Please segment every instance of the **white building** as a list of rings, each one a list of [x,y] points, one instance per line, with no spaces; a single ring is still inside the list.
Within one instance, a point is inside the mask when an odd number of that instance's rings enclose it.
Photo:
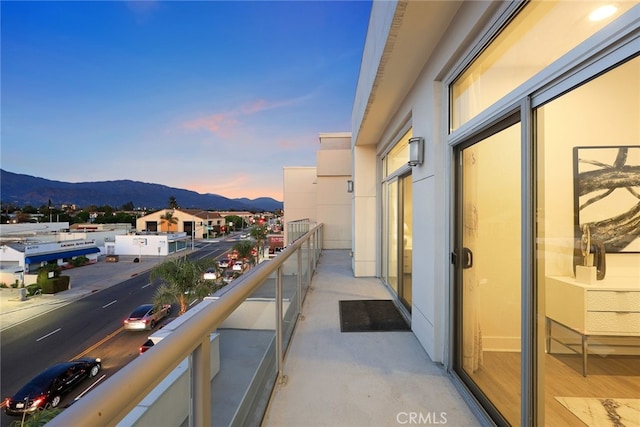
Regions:
[[[69,263],[75,258],[82,256],[86,257],[90,262],[97,262],[100,251],[94,240],[83,240],[69,240],[46,242],[16,243],[4,243],[0,248],[0,282],[7,284],[14,283],[16,279],[21,284],[28,284],[35,283],[38,269],[44,265],[54,263],[59,266],[64,266]]]
[[[351,169],[352,248],[354,276],[378,276],[410,320],[412,331],[432,360],[441,362],[480,419],[491,425],[562,425],[574,417],[568,402],[587,396],[637,398],[638,373],[640,324],[640,288],[640,233],[638,208],[640,189],[640,7],[637,2],[620,2],[603,9],[598,1],[455,1],[373,1],[352,116]],[[285,214],[288,220],[305,217],[321,223],[318,168],[285,168]],[[597,280],[583,279],[573,272],[586,262]],[[591,236],[583,258],[575,242]],[[600,259],[601,247],[606,251],[606,269],[592,258]],[[325,223],[325,234],[332,235],[332,224]],[[337,204],[346,191],[336,191]]]
[[[320,145],[317,154],[317,167],[287,167],[283,168],[284,180],[283,190],[284,198],[284,223],[307,220],[316,223],[320,222],[325,224],[324,244],[326,249],[351,249],[352,235],[352,220],[351,198],[354,184],[351,173],[352,164],[351,145],[351,133],[324,133],[319,135]],[[287,235],[290,231],[285,227],[285,243],[291,241]]]
[[[140,257],[147,256],[164,256],[193,247],[193,240],[191,236],[184,232],[164,233],[144,232],[146,233],[136,233],[125,235],[116,236],[114,242],[106,243],[106,255],[132,255]]]

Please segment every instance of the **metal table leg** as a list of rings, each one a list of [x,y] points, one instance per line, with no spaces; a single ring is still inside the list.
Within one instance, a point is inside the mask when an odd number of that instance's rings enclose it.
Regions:
[[[583,334],[582,337],[582,372],[584,377],[588,376],[587,375],[587,366],[588,344],[588,336]]]

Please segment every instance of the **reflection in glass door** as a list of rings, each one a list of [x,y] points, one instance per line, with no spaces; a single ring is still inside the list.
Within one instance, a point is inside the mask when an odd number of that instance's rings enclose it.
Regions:
[[[385,224],[383,232],[383,249],[385,252],[385,273],[383,277],[385,281],[396,294],[398,291],[398,201],[398,180],[394,179],[386,184],[384,187],[386,189],[385,206],[386,207]]]
[[[412,295],[413,215],[412,182],[410,174],[398,178],[394,178],[383,184],[384,198],[383,208],[385,212],[383,226],[383,267],[382,276],[387,284],[397,295],[399,300],[409,312],[411,311]]]
[[[507,422],[513,425],[520,425],[521,391],[521,190],[520,182],[521,126],[517,122],[459,151],[458,212],[457,234],[458,238],[457,287],[457,329],[456,369],[477,397]]]
[[[543,390],[538,415],[546,425],[597,425],[640,426],[639,404],[640,392],[640,129],[640,55],[536,109],[537,186],[537,236],[536,259],[538,306],[538,340],[547,344],[538,346],[536,371],[539,390]],[[578,274],[578,269],[593,274]]]
[[[411,175],[401,178],[402,194],[400,199],[402,220],[400,222],[401,226],[402,244],[401,252],[402,250],[401,281],[398,292],[400,300],[409,311],[411,311],[412,297],[412,262],[413,244],[412,235],[413,235],[412,182]]]

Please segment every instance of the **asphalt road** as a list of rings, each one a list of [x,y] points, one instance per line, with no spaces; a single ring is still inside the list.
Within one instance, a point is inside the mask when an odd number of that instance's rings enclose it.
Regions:
[[[152,331],[123,331],[122,322],[138,305],[151,302],[158,285],[149,283],[149,272],[145,272],[118,284],[107,288],[14,327],[3,331],[0,349],[0,389],[3,398],[10,396],[38,373],[55,363],[85,356],[100,357],[103,361],[103,371],[96,377],[86,381],[63,398],[60,408],[70,404],[88,388],[92,388],[104,380],[138,356],[138,349]],[[228,251],[233,243],[221,242],[220,243],[203,245],[188,256],[194,260],[208,257],[217,258]],[[6,416],[3,411],[0,417],[0,426],[7,426],[18,418]],[[174,304],[171,312],[176,314],[178,307]]]

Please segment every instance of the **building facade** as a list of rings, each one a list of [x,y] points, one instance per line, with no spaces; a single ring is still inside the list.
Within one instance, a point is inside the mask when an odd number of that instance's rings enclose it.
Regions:
[[[284,199],[284,224],[290,224],[294,221],[305,221],[325,224],[324,244],[326,249],[351,249],[353,222],[351,204],[351,197],[354,186],[352,176],[351,133],[321,133],[319,137],[320,146],[317,150],[316,167],[285,167],[283,171],[284,181],[283,189]],[[285,226],[285,242],[291,242],[288,231]]]
[[[575,417],[575,405],[590,405],[588,398],[637,399],[640,359],[640,56],[640,4],[622,1],[613,6],[594,1],[477,2],[373,1],[352,116],[352,144],[353,274],[380,277],[411,321],[412,331],[431,358],[444,365],[480,419],[500,425],[563,425]]]
[[[218,235],[225,226],[225,219],[217,212],[212,212],[196,209],[168,209],[170,208],[157,211],[141,217],[136,220],[136,230],[139,232],[148,232],[153,233],[160,232],[164,233],[183,232],[195,239],[206,238],[211,235]]]

